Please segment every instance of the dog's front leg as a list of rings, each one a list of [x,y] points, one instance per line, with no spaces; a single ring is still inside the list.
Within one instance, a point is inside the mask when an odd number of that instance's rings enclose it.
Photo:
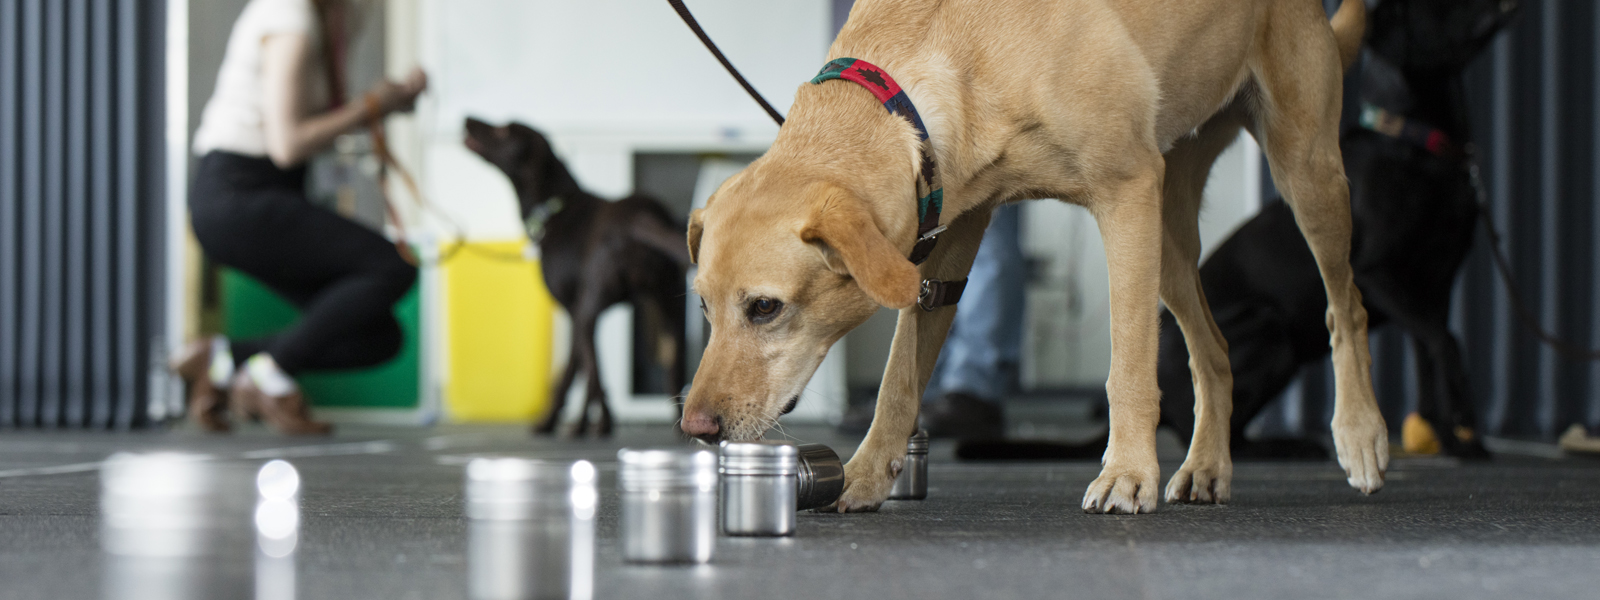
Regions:
[[[1157,507],[1160,471],[1155,450],[1155,435],[1160,413],[1160,393],[1157,382],[1158,340],[1158,300],[1162,250],[1161,195],[1162,178],[1160,167],[1133,175],[1107,188],[1091,207],[1102,235],[1109,269],[1112,358],[1107,390],[1110,407],[1110,433],[1101,473],[1088,487],[1081,506],[1088,513],[1129,513],[1154,512]]]
[[[874,511],[886,500],[906,454],[908,438],[916,432],[921,398],[955,314],[956,306],[948,306],[929,311],[913,306],[901,310],[886,369],[880,388],[873,423],[866,436],[845,468],[845,490],[835,506],[841,512]],[[991,208],[979,207],[958,216],[941,236],[937,247],[920,269],[924,277],[948,281],[964,279],[970,270],[991,214]]]

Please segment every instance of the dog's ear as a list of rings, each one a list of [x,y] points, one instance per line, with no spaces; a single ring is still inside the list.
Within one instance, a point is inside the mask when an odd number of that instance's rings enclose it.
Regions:
[[[828,268],[834,272],[852,277],[866,294],[881,306],[898,309],[914,305],[920,291],[920,275],[917,269],[886,237],[874,221],[864,202],[848,192],[830,184],[820,184],[812,190],[813,208],[807,224],[800,229],[800,238],[818,251]]]
[[[687,240],[690,262],[697,265],[701,239],[703,234],[703,213],[704,209],[694,209],[690,214],[687,233]]]

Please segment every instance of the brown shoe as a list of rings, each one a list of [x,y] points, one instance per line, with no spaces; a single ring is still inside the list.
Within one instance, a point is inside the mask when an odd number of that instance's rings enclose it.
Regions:
[[[309,409],[301,392],[297,390],[285,396],[270,396],[258,388],[247,374],[241,370],[234,378],[230,392],[230,399],[235,413],[244,416],[258,418],[283,435],[329,435],[333,429],[331,424],[313,421],[309,417]]]
[[[232,428],[227,416],[224,392],[211,381],[210,368],[212,359],[211,340],[203,338],[189,343],[170,359],[169,367],[184,381],[187,391],[187,408],[189,420],[201,430],[211,432],[228,432]]]

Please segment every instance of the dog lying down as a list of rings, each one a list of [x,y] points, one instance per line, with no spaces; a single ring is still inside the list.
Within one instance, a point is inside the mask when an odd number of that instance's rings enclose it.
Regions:
[[[707,442],[757,439],[797,397],[833,343],[884,306],[901,310],[873,424],[848,466],[839,511],[874,510],[885,500],[903,461],[923,390],[954,313],[954,305],[993,207],[1005,202],[1050,196],[1085,206],[1095,216],[1105,243],[1111,289],[1112,370],[1107,384],[1112,428],[1101,472],[1084,493],[1082,508],[1088,512],[1141,513],[1157,509],[1160,472],[1154,449],[1161,397],[1157,384],[1158,299],[1172,307],[1194,358],[1197,420],[1188,456],[1165,488],[1168,502],[1226,502],[1230,495],[1229,419],[1232,381],[1226,347],[1200,292],[1197,216],[1201,193],[1213,160],[1246,128],[1262,142],[1279,188],[1285,191],[1324,280],[1338,389],[1333,424],[1337,453],[1351,485],[1368,494],[1381,488],[1388,459],[1388,433],[1372,394],[1364,309],[1349,266],[1350,224],[1348,188],[1337,142],[1343,71],[1357,55],[1365,18],[1363,0],[1346,0],[1330,24],[1319,0],[861,0],[855,4],[820,76],[799,88],[787,121],[767,153],[725,183],[690,220],[688,243],[712,333],[684,408],[682,430]]]
[[[669,390],[679,390],[683,387],[684,275],[688,263],[683,227],[658,200],[637,194],[612,203],[582,190],[542,134],[517,122],[497,127],[469,117],[465,123],[467,147],[506,174],[514,186],[528,234],[539,246],[544,280],[550,292],[572,318],[572,348],[566,369],[553,389],[551,407],[533,430],[546,435],[555,431],[569,389],[581,369],[585,376],[585,405],[571,431],[580,436],[588,431],[591,411],[598,411],[595,433],[609,435],[614,425],[601,383],[594,336],[599,313],[617,303],[628,302],[651,315],[666,355]]]

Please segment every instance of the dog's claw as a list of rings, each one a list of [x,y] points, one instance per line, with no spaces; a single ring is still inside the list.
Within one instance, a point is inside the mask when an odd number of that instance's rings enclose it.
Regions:
[[[1091,484],[1086,492],[1082,505],[1083,510],[1088,513],[1123,514],[1151,513],[1157,511],[1159,467],[1153,464],[1146,468],[1136,469],[1118,468],[1108,464]]]
[[[1165,500],[1170,503],[1182,503],[1225,504],[1230,500],[1231,462],[1224,458],[1221,464],[1194,466],[1188,461],[1174,474],[1166,489]]]
[[[1338,462],[1346,474],[1349,485],[1367,495],[1377,493],[1384,486],[1389,455],[1389,444],[1388,433],[1380,416],[1359,422],[1343,419],[1337,414],[1334,420],[1334,437]]]

